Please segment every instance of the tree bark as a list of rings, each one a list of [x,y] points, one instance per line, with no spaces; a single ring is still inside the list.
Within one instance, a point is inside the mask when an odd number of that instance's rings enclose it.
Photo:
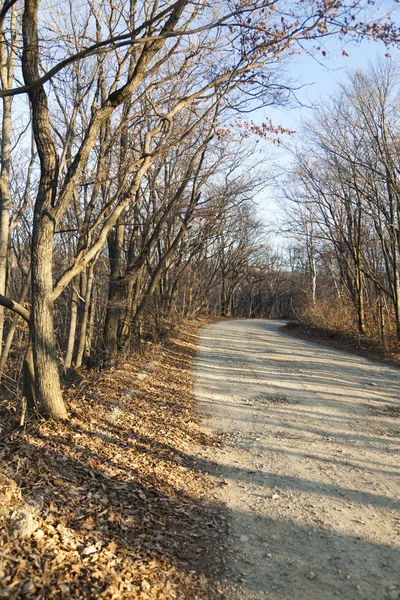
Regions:
[[[76,290],[74,286],[77,285],[77,278],[74,278],[71,293],[70,318],[70,323],[68,340],[67,349],[64,362],[64,369],[67,370],[71,368],[72,361],[75,342],[76,331],[77,325],[78,301],[78,296]]]
[[[23,364],[23,380],[22,393],[26,400],[27,410],[29,414],[34,414],[38,412],[38,406],[35,387],[35,374],[33,352],[31,339],[29,339],[25,357]]]
[[[105,345],[107,361],[112,362],[116,359],[119,348],[119,330],[120,318],[122,311],[122,304],[125,286],[121,285],[120,280],[122,276],[122,257],[125,229],[124,223],[119,222],[109,237],[108,243],[109,251],[110,275],[108,301],[104,335],[105,337]]]
[[[32,127],[40,161],[41,173],[34,210],[31,249],[31,269],[32,309],[30,323],[30,333],[32,345],[35,374],[35,389],[39,413],[57,419],[67,419],[67,412],[62,396],[57,360],[53,318],[54,304],[52,299],[53,286],[52,269],[55,222],[51,215],[55,199],[58,176],[58,158],[51,131],[49,119],[47,98],[42,85],[29,92],[32,114]],[[29,84],[39,79],[38,18],[38,0],[26,0],[23,17],[23,72],[25,83]]]
[[[88,355],[90,348],[88,348],[88,326],[90,314],[90,310],[95,308],[91,306],[94,270],[94,265],[92,262],[84,276],[84,290],[85,295],[82,304],[82,314],[78,349],[76,361],[76,367],[78,368],[82,367],[83,357]]]
[[[41,219],[35,218],[34,223],[32,241],[32,251],[31,255],[32,263],[32,312],[30,326],[30,330],[33,347],[33,355],[35,371],[35,389],[40,414],[57,419],[67,419],[67,411],[62,396],[55,342],[53,313],[54,305],[50,299],[53,288],[52,273],[53,241],[54,227],[52,221],[45,217]],[[38,193],[44,194],[44,190]]]
[[[94,288],[93,267],[91,273],[90,286],[91,294],[90,301],[89,320],[86,332],[86,339],[84,353],[85,360],[89,359],[91,354],[93,333],[94,328],[94,324],[96,312],[96,296],[97,298],[96,290],[96,286]]]
[[[130,285],[127,301],[126,311],[122,328],[121,333],[121,343],[125,346],[129,343],[131,335],[131,326],[132,318],[136,311],[139,304],[139,300],[140,296],[141,288],[144,272],[144,264],[139,269],[135,282]]]

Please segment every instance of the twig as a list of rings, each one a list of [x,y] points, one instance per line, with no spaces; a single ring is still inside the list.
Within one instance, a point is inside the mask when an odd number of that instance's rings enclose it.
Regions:
[[[24,395],[22,398],[22,411],[21,415],[20,424],[21,427],[24,426],[25,422],[27,407],[27,399]]]
[[[17,564],[21,562],[20,559],[18,559],[0,552],[0,557],[13,562],[17,563]]]

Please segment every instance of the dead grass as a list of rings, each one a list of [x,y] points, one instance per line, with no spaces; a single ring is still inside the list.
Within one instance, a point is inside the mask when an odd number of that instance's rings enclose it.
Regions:
[[[351,331],[343,331],[326,327],[320,327],[305,323],[293,321],[282,327],[281,331],[294,337],[328,346],[332,348],[345,351],[372,360],[385,363],[396,367],[400,367],[400,346],[398,342],[393,340],[385,345],[379,340],[373,337],[363,336]]]
[[[192,393],[192,364],[196,349],[196,331],[202,322],[198,320],[184,325],[181,336],[165,342],[167,352],[161,364],[142,382],[135,375],[158,354],[159,347],[150,346],[145,356],[133,358],[115,370],[79,373],[66,392],[71,419],[65,424],[46,422],[30,423],[23,429],[19,428],[14,399],[3,398],[0,407],[3,428],[0,452],[0,598],[104,598],[109,599],[222,598],[214,577],[222,567],[222,537],[226,527],[221,507],[207,501],[208,482],[187,450],[195,444],[214,443],[205,437],[199,426]],[[29,537],[12,539],[10,528],[21,510],[33,510],[37,530]],[[123,409],[116,420],[114,409],[120,402],[124,398]]]

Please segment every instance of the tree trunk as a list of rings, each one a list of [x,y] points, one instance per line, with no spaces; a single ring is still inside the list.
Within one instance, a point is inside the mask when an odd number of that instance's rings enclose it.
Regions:
[[[141,287],[144,273],[144,264],[139,269],[134,285],[130,287],[130,293],[128,293],[126,312],[125,315],[121,333],[121,343],[125,346],[129,343],[131,332],[131,325],[133,316],[135,313],[139,304],[139,300],[141,291]]]
[[[87,355],[88,350],[87,345],[88,325],[90,314],[91,301],[93,284],[94,270],[94,263],[91,263],[84,275],[82,279],[84,283],[84,300],[82,303],[82,311],[80,332],[78,349],[76,361],[76,367],[79,368],[82,366],[83,357]]]
[[[6,295],[7,268],[9,241],[9,228],[11,205],[10,197],[9,178],[10,148],[11,110],[11,98],[3,98],[3,118],[2,129],[1,152],[0,198],[0,294]],[[0,350],[2,345],[4,325],[4,307],[0,307]]]
[[[222,272],[221,288],[220,307],[220,315],[223,317],[227,316],[226,315],[226,277],[224,268],[223,267]]]
[[[380,329],[380,334],[381,340],[385,345],[385,337],[386,333],[384,309],[383,302],[383,295],[381,290],[378,291],[379,305]]]
[[[53,418],[62,419],[67,418],[67,412],[62,396],[57,360],[53,318],[54,302],[52,297],[53,287],[52,269],[55,222],[52,214],[56,193],[58,177],[58,158],[50,126],[47,99],[43,86],[38,86],[29,92],[29,98],[32,110],[32,127],[40,161],[40,180],[34,210],[31,249],[32,307],[30,322],[30,333],[32,344],[35,375],[35,389],[39,413]],[[29,85],[39,79],[38,0],[25,1],[22,24],[23,36],[23,55],[22,64],[25,83]]]
[[[11,347],[17,324],[19,315],[14,312],[12,322],[8,331],[5,343],[2,350],[0,362],[0,380],[6,366],[8,357]],[[18,302],[23,306],[29,289],[30,283],[30,273],[28,273],[22,290]]]
[[[364,292],[363,277],[361,269],[357,265],[357,280],[356,284],[358,300],[358,330],[360,334],[364,335],[366,332],[365,322],[364,299]]]
[[[1,159],[0,172],[0,294],[6,295],[9,240],[11,209],[10,184],[11,150],[12,97],[6,97],[2,99],[2,125],[0,155]],[[13,83],[16,50],[16,46],[18,38],[16,31],[16,18],[15,7],[13,7],[9,24],[11,40],[7,40],[3,26],[0,27],[0,73],[1,85],[3,89],[11,88]],[[4,325],[4,307],[0,306],[0,351],[2,345]]]
[[[91,354],[94,323],[96,311],[96,300],[97,296],[96,291],[96,287],[93,287],[94,280],[93,277],[94,266],[91,272],[91,277],[89,278],[91,294],[90,303],[89,318],[89,322],[87,328],[86,335],[86,339],[84,351],[84,356],[87,361]]]
[[[312,299],[312,303],[314,307],[316,304],[316,300],[317,280],[317,274],[314,256],[310,261],[311,273],[311,281]]]
[[[35,374],[33,353],[31,340],[29,339],[25,357],[23,364],[23,379],[22,394],[26,399],[28,414],[34,414],[38,412],[38,406],[35,389]]]
[[[395,313],[396,331],[396,335],[398,340],[400,340],[400,261],[398,245],[395,240],[394,244],[393,269],[393,285],[394,295],[393,300]]]
[[[43,215],[40,221],[36,217],[33,229],[31,259],[32,279],[32,307],[30,327],[30,331],[33,348],[33,355],[35,374],[35,389],[39,413],[43,415],[58,419],[67,419],[67,411],[62,396],[55,342],[53,313],[54,309],[54,303],[50,297],[53,290],[52,269],[54,223],[47,217]],[[38,194],[45,193],[41,189]]]
[[[142,300],[137,309],[132,321],[134,328],[139,328],[142,318],[150,300],[160,280],[167,265],[174,254],[185,234],[186,230],[187,222],[184,222],[173,242],[166,253],[161,258],[153,275],[149,285]]]
[[[125,286],[121,285],[119,280],[122,276],[122,256],[125,228],[124,224],[120,222],[111,233],[108,241],[110,268],[110,275],[108,301],[106,318],[104,336],[105,334],[105,345],[107,361],[112,362],[116,359],[119,348],[119,328],[122,305],[122,301],[124,296]]]
[[[70,318],[70,323],[68,341],[66,354],[64,362],[64,369],[66,370],[70,369],[72,363],[76,332],[77,324],[78,300],[78,296],[75,288],[74,287],[77,283],[77,278],[74,278],[72,285],[71,295]]]

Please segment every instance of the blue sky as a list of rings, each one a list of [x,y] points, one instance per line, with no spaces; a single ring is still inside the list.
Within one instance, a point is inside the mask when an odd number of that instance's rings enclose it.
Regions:
[[[317,58],[307,55],[301,55],[294,58],[292,63],[289,67],[289,74],[294,82],[302,88],[295,92],[297,97],[303,106],[293,107],[288,110],[284,109],[268,107],[263,109],[264,115],[269,117],[287,127],[296,129],[303,118],[309,117],[312,112],[312,105],[321,103],[326,98],[335,91],[339,82],[346,78],[346,72],[351,69],[367,67],[369,62],[374,62],[378,56],[384,56],[387,50],[382,43],[364,41],[357,45],[346,45],[345,49],[349,56],[342,56],[342,49],[337,49],[337,43],[332,39],[327,47],[328,51],[326,58],[321,56]],[[389,51],[393,58],[400,57],[400,51],[394,48]]]

